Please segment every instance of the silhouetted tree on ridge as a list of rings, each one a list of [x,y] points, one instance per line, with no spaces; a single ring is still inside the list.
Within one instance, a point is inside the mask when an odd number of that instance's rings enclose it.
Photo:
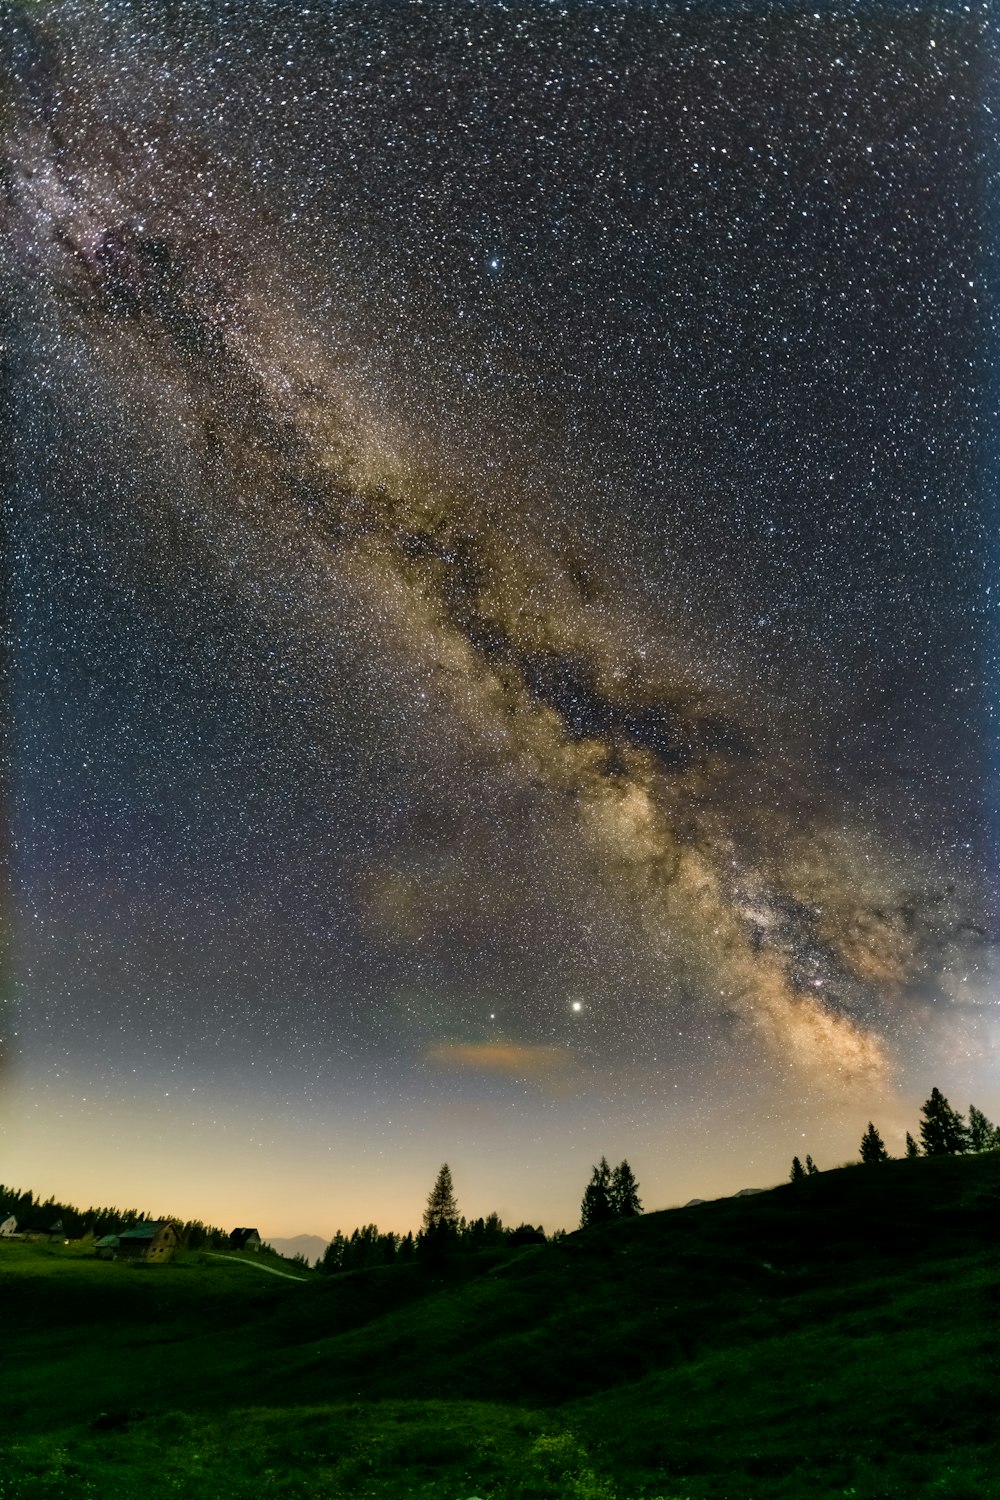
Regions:
[[[450,1168],[445,1162],[441,1167],[428,1198],[418,1242],[418,1247],[423,1258],[432,1261],[440,1261],[446,1258],[459,1243],[460,1223]]]
[[[922,1107],[922,1119],[920,1123],[920,1132],[924,1153],[928,1156],[965,1153],[968,1146],[968,1134],[962,1115],[951,1107],[947,1100],[936,1087]]]
[[[642,1213],[642,1206],[638,1194],[639,1185],[627,1160],[623,1160],[613,1170],[603,1155],[599,1164],[592,1169],[592,1176],[586,1188],[581,1206],[581,1229],[623,1218],[635,1217]]]
[[[860,1143],[860,1156],[863,1163],[869,1165],[877,1164],[889,1160],[889,1155],[881,1136],[873,1123],[870,1120]]]
[[[598,1165],[593,1168],[591,1179],[586,1188],[581,1206],[581,1228],[586,1228],[611,1221],[613,1215],[611,1195],[612,1185],[612,1171],[606,1159],[603,1155]]]
[[[977,1152],[994,1149],[1000,1146],[1000,1131],[975,1105],[970,1105],[967,1130],[968,1144],[970,1150]]]
[[[423,1218],[423,1230],[425,1234],[441,1229],[457,1235],[459,1228],[459,1218],[450,1168],[445,1162],[440,1169],[428,1199]]]
[[[627,1160],[623,1160],[612,1172],[609,1198],[612,1217],[619,1218],[639,1216],[643,1210],[638,1194],[639,1185]]]

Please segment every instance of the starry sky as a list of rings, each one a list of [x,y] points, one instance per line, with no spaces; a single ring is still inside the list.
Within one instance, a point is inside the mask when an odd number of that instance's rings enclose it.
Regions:
[[[274,1234],[415,1226],[440,1162],[451,1162],[461,1211],[573,1228],[592,1161],[629,1157],[647,1209],[781,1180],[796,1150],[827,1167],[851,1158],[869,1117],[896,1150],[931,1087],[1000,1114],[995,777],[997,48],[986,4],[621,3],[549,0],[6,0],[0,11],[5,427],[10,533],[13,986],[6,1024],[4,1180],[79,1201],[114,1201]]]

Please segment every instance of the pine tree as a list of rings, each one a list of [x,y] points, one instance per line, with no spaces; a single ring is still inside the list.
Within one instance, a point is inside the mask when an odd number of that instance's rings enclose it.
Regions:
[[[790,1173],[790,1182],[797,1183],[805,1180],[806,1173],[798,1156],[794,1156]]]
[[[816,1166],[811,1156],[812,1155],[806,1155],[805,1170],[807,1176],[819,1175],[819,1170]]]
[[[921,1153],[918,1145],[910,1132],[906,1132],[906,1158],[912,1158],[919,1157]]]
[[[335,1274],[344,1268],[344,1256],[348,1241],[339,1229],[328,1244],[318,1267],[326,1274]]]
[[[967,1130],[969,1150],[976,1152],[994,1149],[1000,1142],[1000,1132],[976,1106],[970,1104]]]
[[[968,1143],[968,1135],[962,1115],[953,1109],[945,1098],[935,1086],[929,1098],[922,1107],[923,1118],[920,1124],[920,1132],[924,1153],[929,1156],[947,1154],[960,1154],[966,1151]]]
[[[423,1234],[427,1235],[433,1232],[443,1232],[450,1238],[458,1235],[459,1217],[455,1197],[451,1173],[448,1164],[444,1163],[440,1169],[437,1178],[429,1196],[423,1218]]]
[[[606,1158],[602,1156],[600,1163],[593,1168],[591,1179],[586,1188],[581,1207],[581,1228],[608,1222],[612,1217],[612,1202],[611,1198],[612,1172]]]
[[[638,1183],[627,1160],[623,1160],[613,1171],[610,1184],[609,1199],[612,1216],[618,1218],[637,1216],[642,1213],[642,1206],[638,1194]]]
[[[861,1141],[860,1154],[862,1162],[869,1165],[878,1163],[888,1160],[889,1156],[882,1139],[873,1123],[870,1120]]]
[[[489,1246],[495,1246],[504,1244],[506,1232],[500,1217],[495,1211],[489,1214],[484,1221],[483,1236],[483,1243]]]

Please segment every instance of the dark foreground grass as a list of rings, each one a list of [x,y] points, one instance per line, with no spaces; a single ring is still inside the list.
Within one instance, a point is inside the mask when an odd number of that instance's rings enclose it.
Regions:
[[[696,1500],[1000,1498],[998,1425],[1000,1154],[972,1159],[906,1162],[836,1172],[761,1196],[646,1217],[510,1257],[463,1261],[436,1275],[414,1265],[293,1284],[224,1262],[192,1260],[154,1270],[97,1264],[60,1247],[0,1246],[0,1311],[4,1320],[0,1500],[57,1495],[146,1496],[151,1488],[219,1500],[264,1496],[450,1497],[454,1500],[632,1500],[655,1496]]]
[[[42,1500],[57,1493],[101,1497],[169,1492],[204,1500],[255,1500],[259,1497],[374,1497],[515,1496],[535,1500],[557,1495],[573,1500],[611,1500],[617,1492],[607,1479],[595,1474],[589,1456],[574,1432],[548,1414],[490,1404],[421,1402],[388,1402],[302,1408],[235,1410],[213,1420],[172,1411],[109,1433],[66,1434],[62,1441],[32,1441],[11,1450],[18,1479],[0,1480],[0,1496]]]

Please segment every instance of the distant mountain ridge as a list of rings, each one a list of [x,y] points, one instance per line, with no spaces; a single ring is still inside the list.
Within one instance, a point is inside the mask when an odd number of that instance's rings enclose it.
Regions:
[[[277,1238],[264,1235],[263,1240],[282,1256],[291,1257],[302,1254],[311,1265],[324,1254],[329,1241],[315,1234],[303,1234],[294,1237],[286,1238]]]

